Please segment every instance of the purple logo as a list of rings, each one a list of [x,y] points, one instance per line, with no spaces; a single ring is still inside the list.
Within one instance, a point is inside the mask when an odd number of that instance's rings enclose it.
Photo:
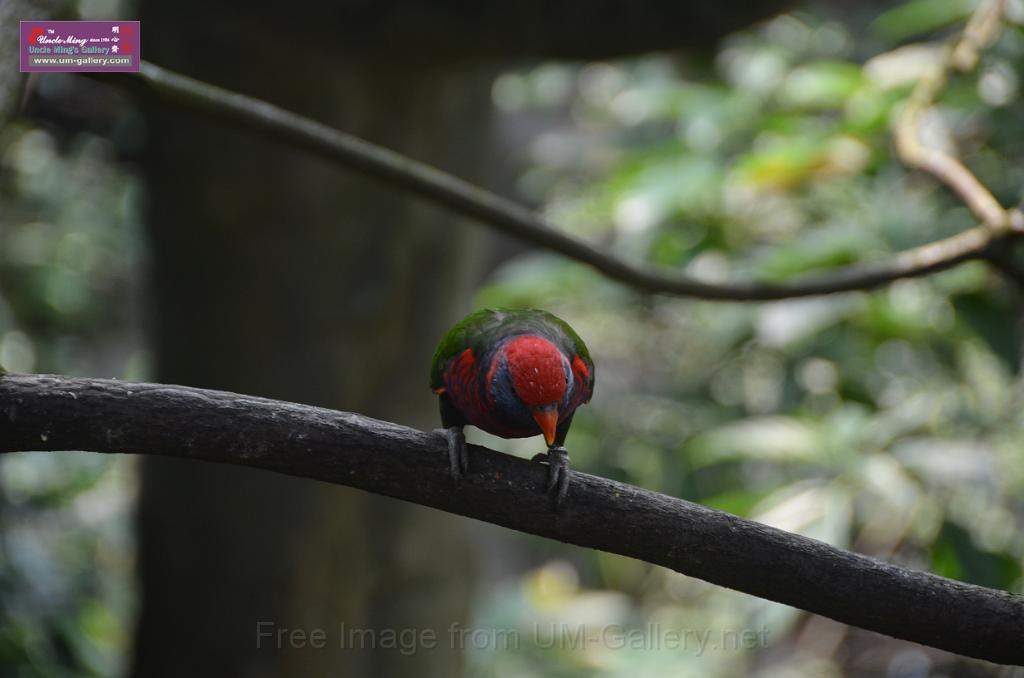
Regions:
[[[141,60],[141,27],[139,21],[20,21],[20,72],[139,72]]]

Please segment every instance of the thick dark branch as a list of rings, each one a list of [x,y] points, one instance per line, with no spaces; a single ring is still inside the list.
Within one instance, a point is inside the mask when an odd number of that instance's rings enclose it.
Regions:
[[[994,234],[982,227],[899,254],[875,263],[852,266],[790,282],[709,283],[667,269],[638,265],[570,236],[526,208],[430,166],[260,100],[203,83],[143,61],[140,77],[158,95],[181,107],[237,124],[376,178],[476,220],[493,229],[589,265],[611,279],[645,292],[717,300],[750,301],[774,300],[876,288],[901,278],[924,276],[981,256]]]
[[[546,470],[539,465],[473,445],[469,476],[456,488],[447,472],[446,443],[441,436],[358,415],[243,395],[175,386],[49,376],[9,375],[0,379],[0,452],[63,450],[152,454],[229,463],[346,485],[432,507],[533,534],[636,558],[763,598],[777,601],[877,632],[1000,663],[1024,664],[1024,597],[906,569],[695,504],[598,477],[575,472],[562,513],[550,512],[545,490]]]

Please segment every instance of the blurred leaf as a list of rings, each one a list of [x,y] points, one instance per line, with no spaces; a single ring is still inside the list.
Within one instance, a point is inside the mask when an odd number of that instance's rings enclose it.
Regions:
[[[758,492],[746,489],[736,489],[717,494],[702,501],[703,505],[740,516],[748,516],[756,505],[762,502],[766,495],[763,491]]]
[[[826,270],[854,263],[863,260],[865,253],[871,250],[877,241],[870,233],[859,231],[848,224],[836,224],[836,225],[804,234],[801,238],[790,243],[785,247],[772,248],[758,260],[757,277],[769,280],[784,280],[799,274],[817,270]]]
[[[805,535],[842,547],[847,544],[852,513],[849,498],[842,486],[813,481],[804,481],[785,486],[765,498],[752,511],[754,519],[776,528]]]
[[[885,12],[872,22],[872,28],[880,37],[888,41],[897,42],[912,36],[946,27],[965,19],[973,10],[976,4],[971,0],[913,0]]]
[[[931,569],[937,574],[976,585],[999,589],[1007,588],[1022,575],[1022,567],[1020,562],[1004,555],[991,553],[980,550],[975,547],[967,531],[955,524],[947,522],[943,526],[938,538],[931,548]]]
[[[853,64],[842,62],[815,62],[798,67],[791,71],[783,83],[779,93],[780,100],[786,105],[801,108],[812,108],[834,109],[842,106],[846,99],[854,93],[861,85],[862,74],[860,68]]]
[[[692,451],[692,460],[695,467],[714,464],[733,459],[750,459],[768,462],[814,462],[820,460],[822,441],[820,431],[804,422],[790,417],[762,417],[746,419],[711,430],[696,437],[689,446]]]

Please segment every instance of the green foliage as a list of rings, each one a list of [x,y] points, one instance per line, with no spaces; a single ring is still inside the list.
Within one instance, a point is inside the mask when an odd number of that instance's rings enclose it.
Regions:
[[[140,284],[140,249],[136,182],[115,167],[111,142],[83,133],[63,142],[43,129],[11,123],[0,131],[0,363],[7,371],[56,373],[137,378],[145,360],[139,348],[137,291]],[[132,546],[127,517],[133,494],[133,479],[128,461],[78,453],[5,456],[0,462],[0,674],[14,676],[102,676],[116,674],[124,667],[133,594],[131,584]]]
[[[481,304],[522,304],[547,308],[570,321],[588,343],[603,377],[591,405],[580,410],[567,444],[578,467],[714,506],[883,558],[987,586],[1024,592],[1024,457],[1020,293],[979,263],[878,291],[750,306],[639,296],[545,253],[510,260],[478,294]],[[566,82],[562,99],[579,123],[565,139],[545,135],[533,152],[537,165],[527,173],[545,177],[546,212],[581,236],[598,240],[622,255],[686,271],[701,278],[781,280],[872,259],[961,231],[977,221],[950,192],[920,173],[906,170],[892,152],[891,127],[910,89],[938,47],[897,44],[908,37],[943,40],[932,31],[962,23],[973,2],[913,2],[841,27],[818,12],[786,15],[730,39],[706,68],[659,55],[625,63],[583,65]],[[556,612],[569,618],[576,606],[596,605],[586,622],[591,633],[608,623],[643,629],[649,620],[669,619],[683,629],[767,628],[775,659],[789,655],[785,676],[843,672],[842,653],[830,653],[805,666],[802,657],[815,651],[798,632],[802,616],[770,603],[752,600],[643,565],[611,568],[552,564],[574,583]],[[952,77],[928,125],[931,142],[950,143],[1005,205],[1020,201],[1024,163],[1017,87],[1024,32],[1012,22],[973,73]],[[758,664],[758,650],[703,652],[617,654],[588,649],[533,655],[493,652],[477,663],[480,675],[705,675],[740,675]],[[528,584],[483,618],[521,626],[541,613]],[[561,161],[539,145],[587,149]],[[536,76],[528,71],[515,76],[530,84]]]

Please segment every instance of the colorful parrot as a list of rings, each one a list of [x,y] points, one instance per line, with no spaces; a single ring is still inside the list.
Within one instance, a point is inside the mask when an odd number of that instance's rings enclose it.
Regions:
[[[456,480],[469,470],[463,426],[470,425],[504,438],[520,438],[543,434],[549,451],[535,455],[534,460],[547,462],[549,466],[548,489],[557,508],[567,493],[569,457],[563,445],[576,408],[590,401],[594,386],[594,366],[584,342],[566,322],[543,310],[529,309],[483,309],[466,316],[450,330],[437,347],[431,366],[430,386],[439,397],[441,421],[448,442],[451,473]]]

